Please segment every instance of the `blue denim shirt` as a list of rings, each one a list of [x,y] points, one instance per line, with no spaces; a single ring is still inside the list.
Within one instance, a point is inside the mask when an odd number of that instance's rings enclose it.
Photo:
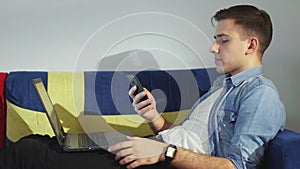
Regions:
[[[200,102],[207,97],[214,91],[223,87],[224,91],[219,98],[214,104],[210,114],[209,124],[210,142],[211,155],[221,157],[227,158],[233,162],[237,169],[250,169],[258,168],[263,159],[264,153],[269,141],[274,138],[279,131],[284,129],[286,117],[285,108],[279,97],[278,91],[277,90],[273,83],[262,75],[262,65],[242,72],[233,76],[228,75],[222,78],[218,78],[208,93],[198,101]]]

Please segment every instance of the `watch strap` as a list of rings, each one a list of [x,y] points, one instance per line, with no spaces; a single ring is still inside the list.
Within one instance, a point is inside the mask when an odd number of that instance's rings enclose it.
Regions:
[[[165,154],[165,163],[169,165],[170,165],[172,160],[174,159],[177,152],[177,147],[174,145],[170,144],[166,149]]]

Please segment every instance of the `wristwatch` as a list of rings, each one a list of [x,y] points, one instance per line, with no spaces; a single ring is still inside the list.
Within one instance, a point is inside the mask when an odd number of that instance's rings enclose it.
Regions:
[[[165,154],[165,164],[166,162],[169,166],[171,163],[171,162],[175,157],[177,151],[177,147],[174,145],[170,144],[166,149]]]

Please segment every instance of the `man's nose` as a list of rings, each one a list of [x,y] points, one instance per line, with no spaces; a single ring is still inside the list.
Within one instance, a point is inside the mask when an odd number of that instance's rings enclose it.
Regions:
[[[217,54],[218,52],[219,54],[219,46],[215,41],[211,46],[210,48],[210,52],[213,53]]]

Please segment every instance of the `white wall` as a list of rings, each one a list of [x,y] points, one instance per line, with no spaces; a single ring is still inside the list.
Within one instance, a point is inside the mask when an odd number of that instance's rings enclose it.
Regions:
[[[166,26],[166,31],[170,31],[179,36],[181,30],[186,31],[194,25],[211,39],[214,30],[210,23],[210,17],[218,10],[236,3],[247,2],[238,0],[227,1],[195,0],[186,1],[178,0],[167,0],[163,1],[157,0],[129,0],[125,1],[109,0],[105,1],[93,0],[88,1],[68,0],[53,1],[47,0],[8,1],[0,0],[0,71],[27,70],[68,71],[76,70],[78,65],[83,63],[82,53],[89,47],[89,43],[97,34],[102,33],[105,28],[109,28],[108,34],[99,42],[99,50],[112,52],[114,48],[109,45],[113,39],[118,40],[117,32],[136,28],[140,29],[141,24],[125,25],[120,24],[124,17],[135,13],[148,12],[159,12],[171,14],[171,20],[175,16],[180,17],[176,22],[184,22],[181,18],[185,19],[187,27],[174,27]],[[264,9],[270,13],[274,24],[274,36],[272,44],[264,58],[265,74],[272,79],[278,87],[287,110],[288,115],[287,124],[287,128],[300,131],[298,105],[300,105],[300,92],[297,87],[300,80],[300,59],[298,50],[300,37],[299,33],[300,27],[299,23],[298,8],[300,5],[300,1],[294,0],[283,1],[279,0],[266,0],[262,1],[248,1]],[[204,39],[199,45],[199,50],[194,46],[192,48],[199,51],[208,44]],[[156,28],[155,24],[155,20],[160,20],[156,17],[149,19],[149,23],[154,23],[150,28]],[[114,23],[124,26],[115,30],[109,29]],[[187,45],[196,45],[197,41],[193,41],[197,36],[196,36],[185,41],[191,42]],[[157,44],[153,43],[149,47],[157,48]],[[193,64],[192,58],[191,61],[183,61],[189,64]],[[87,59],[89,63],[94,64],[95,61]],[[94,55],[101,54],[101,51],[97,51]],[[109,30],[114,32],[117,34],[109,34]],[[110,47],[110,49],[102,49],[106,47]],[[175,50],[173,54],[178,55]],[[170,40],[174,43],[174,38]]]

